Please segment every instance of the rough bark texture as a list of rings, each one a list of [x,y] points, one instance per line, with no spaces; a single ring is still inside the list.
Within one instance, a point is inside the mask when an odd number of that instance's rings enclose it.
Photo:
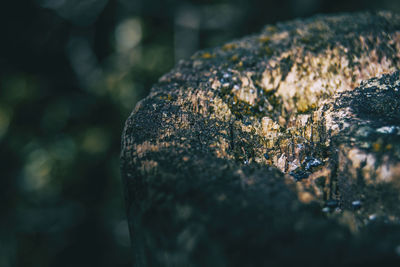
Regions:
[[[160,79],[147,98],[139,102],[126,123],[122,144],[122,168],[135,266],[288,266],[299,265],[303,266],[381,264],[400,264],[400,91],[399,67],[400,63],[400,17],[387,12],[316,17],[268,26],[262,32],[208,51],[201,51],[188,60],[180,62],[177,67]]]

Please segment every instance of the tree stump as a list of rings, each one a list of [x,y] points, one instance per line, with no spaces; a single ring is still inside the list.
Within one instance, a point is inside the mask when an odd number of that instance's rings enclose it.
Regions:
[[[215,48],[196,53],[191,59],[182,61],[154,85],[149,96],[138,103],[126,122],[122,143],[121,164],[135,266],[295,266],[357,266],[363,264],[400,264],[400,80],[398,70],[400,66],[400,16],[387,12],[315,16],[309,19],[269,25],[260,33]]]

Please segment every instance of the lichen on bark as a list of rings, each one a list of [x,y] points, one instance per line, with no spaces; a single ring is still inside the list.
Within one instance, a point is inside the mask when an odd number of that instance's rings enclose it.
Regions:
[[[154,85],[149,96],[138,103],[125,125],[122,143],[121,161],[135,262],[137,266],[250,266],[306,264],[321,265],[329,258],[334,263],[345,265],[357,264],[370,260],[398,262],[400,251],[400,210],[397,204],[400,199],[400,94],[399,89],[400,17],[388,12],[322,16],[266,26],[262,32],[209,50],[196,53],[191,59],[182,61]],[[306,256],[311,249],[316,255]]]

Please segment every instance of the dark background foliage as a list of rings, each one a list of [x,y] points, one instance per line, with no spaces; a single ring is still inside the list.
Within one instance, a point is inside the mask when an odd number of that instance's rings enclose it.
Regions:
[[[222,44],[227,40],[258,32],[264,24],[322,13],[384,9],[400,11],[400,2],[384,0],[357,1],[353,0],[287,0],[273,1],[251,0],[187,0],[22,0],[17,1],[2,1],[0,9],[0,168],[0,266],[130,266],[130,246],[119,172],[120,137],[124,122],[137,101],[146,95],[154,82],[180,59],[189,57],[196,50]]]

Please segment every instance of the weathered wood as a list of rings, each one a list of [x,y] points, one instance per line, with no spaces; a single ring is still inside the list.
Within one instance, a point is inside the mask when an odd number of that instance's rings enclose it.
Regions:
[[[316,17],[268,26],[260,33],[211,50],[198,52],[189,60],[183,61],[152,88],[150,95],[138,104],[126,123],[122,143],[122,169],[135,266],[277,266],[337,264],[350,265],[365,263],[400,263],[400,111],[399,72],[400,60],[400,17],[387,12]]]

